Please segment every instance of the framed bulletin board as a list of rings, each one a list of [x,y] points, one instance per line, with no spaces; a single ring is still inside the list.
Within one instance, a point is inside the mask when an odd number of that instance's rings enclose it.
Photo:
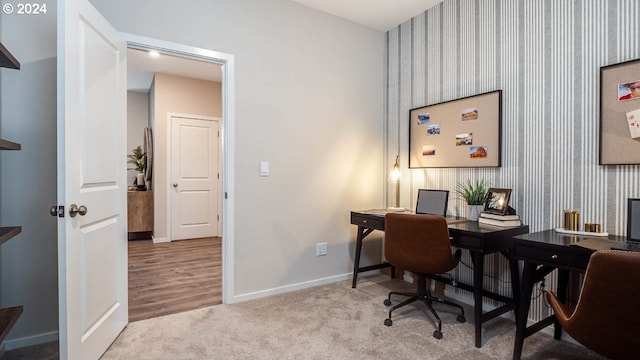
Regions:
[[[640,59],[621,63],[600,67],[600,141],[599,164],[607,165],[640,164]]]
[[[502,90],[495,91],[413,109],[409,113],[410,124],[409,129],[409,168],[446,167],[501,167],[501,124]]]

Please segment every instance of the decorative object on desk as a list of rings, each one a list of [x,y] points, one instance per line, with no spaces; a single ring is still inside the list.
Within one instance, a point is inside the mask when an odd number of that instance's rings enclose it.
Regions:
[[[491,188],[487,190],[486,200],[484,206],[484,212],[489,213],[500,215],[506,215],[510,207],[508,205],[510,199],[511,189],[495,188]]]
[[[416,108],[409,110],[409,168],[428,168],[437,167],[442,168],[465,167],[501,167],[501,125],[502,91],[498,90],[491,92],[485,93]]]
[[[396,160],[394,164],[391,172],[389,176],[389,181],[395,184],[395,206],[387,208],[391,211],[402,212],[406,209],[400,207],[399,203],[400,193],[400,177],[401,175],[400,170],[399,159],[399,155],[397,155]]]
[[[606,66],[600,68],[600,143],[599,164],[605,165],[640,164],[640,143],[636,137],[640,134],[640,119],[638,118],[640,111],[640,71],[640,59]]]
[[[564,223],[563,227],[565,230],[574,231],[578,231],[579,229],[579,220],[580,214],[578,210],[569,210],[565,209],[564,212]]]
[[[132,150],[132,154],[128,155],[128,159],[127,163],[134,166],[127,170],[137,170],[136,179],[136,184],[139,189],[145,189],[145,176],[144,172],[146,165],[146,153],[142,151],[141,146],[137,146],[136,148]]]
[[[470,180],[467,181],[466,185],[461,183],[457,183],[456,193],[468,203],[468,210],[467,219],[471,221],[478,221],[481,212],[484,207],[487,191],[485,180],[481,179],[476,181],[475,183]]]
[[[555,231],[559,233],[574,235],[587,236],[592,236],[590,237],[596,236],[601,237],[605,237],[609,235],[607,232],[591,232],[567,230],[562,228],[556,228]]]
[[[501,215],[482,211],[478,220],[479,223],[491,225],[503,227],[510,227],[521,226],[522,222],[519,215],[515,214],[513,210],[513,214]],[[512,210],[514,208],[509,208]]]
[[[594,223],[585,223],[584,227],[584,231],[587,232],[591,232],[598,233],[601,231],[601,227],[600,224]]]

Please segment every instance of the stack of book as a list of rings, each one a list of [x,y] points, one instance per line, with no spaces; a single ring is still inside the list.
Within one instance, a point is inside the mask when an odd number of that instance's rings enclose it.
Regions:
[[[522,224],[521,220],[519,216],[515,214],[501,215],[490,213],[485,212],[481,212],[480,216],[478,220],[479,223],[497,226],[504,227],[508,227],[521,226]]]

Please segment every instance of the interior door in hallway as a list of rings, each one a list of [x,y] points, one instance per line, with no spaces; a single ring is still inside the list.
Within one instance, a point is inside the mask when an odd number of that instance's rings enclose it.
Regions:
[[[219,154],[219,137],[220,119],[210,117],[194,116],[171,115],[171,153],[170,158],[171,190],[171,240],[175,240],[219,236],[219,197],[220,193]]]

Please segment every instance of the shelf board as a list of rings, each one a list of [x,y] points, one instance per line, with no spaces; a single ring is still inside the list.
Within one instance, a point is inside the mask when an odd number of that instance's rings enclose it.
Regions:
[[[17,307],[6,308],[0,309],[0,344],[2,342],[19,317],[23,311],[23,306],[15,306]]]
[[[4,243],[5,242],[14,237],[20,233],[21,233],[21,228],[22,227],[19,226],[15,227],[0,227],[0,244]]]
[[[2,67],[14,69],[20,69],[20,64],[16,58],[6,49],[2,43],[0,43],[0,67]]]
[[[0,139],[0,150],[21,150],[21,145],[18,143],[17,143],[2,139]]]

